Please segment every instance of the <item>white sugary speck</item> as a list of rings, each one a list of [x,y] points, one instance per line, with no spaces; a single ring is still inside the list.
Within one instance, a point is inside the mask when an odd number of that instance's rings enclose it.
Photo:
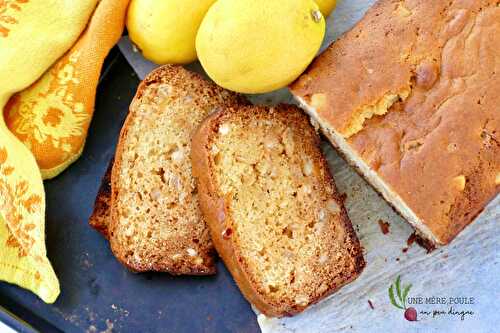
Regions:
[[[188,248],[187,251],[188,255],[191,256],[195,256],[197,255],[197,251],[191,248]]]
[[[171,156],[173,161],[177,163],[179,163],[184,159],[184,155],[183,151],[179,149],[179,150],[174,151]]]
[[[304,185],[302,188],[303,192],[306,194],[311,194],[312,192],[311,186],[307,185]]]
[[[169,186],[174,187],[178,190],[180,190],[182,186],[181,180],[178,176],[174,175],[171,175],[168,182],[169,184]]]
[[[222,124],[219,128],[219,132],[221,135],[225,135],[229,133],[230,129],[229,125],[227,124]]]
[[[326,213],[324,209],[320,209],[318,213],[318,217],[320,221],[324,221],[325,217],[326,217]]]
[[[126,229],[125,232],[125,236],[129,237],[133,235],[134,231],[135,230],[131,227],[130,227]]]
[[[295,298],[295,302],[296,304],[304,306],[308,304],[309,300],[308,296],[304,295],[297,295]]]
[[[324,255],[324,254],[320,256],[319,259],[320,264],[322,264],[326,263],[327,259],[328,259],[327,255]]]
[[[160,96],[165,97],[171,94],[172,90],[172,87],[168,85],[161,85],[158,89],[159,95],[162,95]]]
[[[159,200],[161,198],[161,194],[162,194],[160,190],[156,188],[152,190],[150,194],[151,199],[155,200]]]
[[[316,234],[320,234],[323,230],[325,226],[325,222],[319,222],[314,225],[314,231]]]
[[[313,168],[312,160],[308,159],[304,162],[303,166],[303,170],[302,170],[304,175],[306,176],[310,176],[312,174]]]
[[[214,144],[213,146],[212,144],[211,150],[211,154],[213,155],[217,155],[219,152],[220,151],[218,147],[216,147],[218,146]]]

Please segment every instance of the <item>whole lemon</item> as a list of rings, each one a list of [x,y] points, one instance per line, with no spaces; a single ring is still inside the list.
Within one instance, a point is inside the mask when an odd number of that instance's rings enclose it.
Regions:
[[[264,93],[284,87],[293,81],[303,72],[313,59],[320,48],[325,32],[325,21],[316,3],[312,0],[218,0],[209,10],[202,22],[196,38],[196,47],[201,64],[209,76],[218,84],[227,89],[244,93]]]
[[[320,10],[325,17],[329,16],[334,9],[335,9],[337,0],[316,0],[316,2],[318,5],[320,9]]]
[[[210,7],[217,0],[132,0],[129,6],[127,18],[127,27],[131,41],[141,50],[145,58],[159,64],[183,64],[192,62],[197,59],[195,45],[196,33],[203,18]]]

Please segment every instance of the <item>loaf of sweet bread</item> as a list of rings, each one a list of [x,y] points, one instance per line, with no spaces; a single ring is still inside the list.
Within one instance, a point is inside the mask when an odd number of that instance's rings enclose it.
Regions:
[[[500,190],[500,8],[497,0],[431,1],[404,1],[381,0],[375,4],[358,24],[327,49],[290,88],[303,107],[320,125],[323,132],[352,165],[415,227],[420,234],[436,245],[447,244],[479,214]]]
[[[140,85],[130,108],[130,112],[122,129],[111,173],[111,181],[104,176],[90,223],[109,239],[112,250],[117,259],[133,271],[161,271],[176,275],[180,274],[201,275],[215,273],[214,257],[215,253],[206,224],[198,207],[198,195],[191,173],[190,151],[192,133],[207,115],[216,110],[245,103],[240,96],[227,91],[178,66],[164,66],[152,72]]]
[[[359,275],[365,265],[360,245],[345,210],[342,199],[336,190],[325,159],[319,147],[320,139],[306,115],[295,106],[281,105],[273,108],[257,107],[243,107],[222,110],[211,115],[206,119],[193,137],[192,148],[193,175],[197,180],[201,208],[210,229],[212,238],[216,248],[246,298],[267,316],[285,316],[295,314],[330,294]]]

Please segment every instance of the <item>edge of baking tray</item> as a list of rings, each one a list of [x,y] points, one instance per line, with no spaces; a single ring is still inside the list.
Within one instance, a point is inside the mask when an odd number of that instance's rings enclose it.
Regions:
[[[40,331],[35,330],[32,326],[2,306],[0,306],[0,322],[15,331],[21,333],[35,333]]]

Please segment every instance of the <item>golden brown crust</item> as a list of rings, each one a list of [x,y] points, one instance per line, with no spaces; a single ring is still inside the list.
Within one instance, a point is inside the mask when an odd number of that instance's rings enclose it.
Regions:
[[[98,231],[107,239],[109,238],[108,232],[108,228],[110,221],[111,190],[111,174],[113,163],[113,158],[109,164],[105,174],[102,179],[95,202],[94,209],[92,214],[89,219],[89,223],[92,227]]]
[[[297,305],[284,299],[279,301],[273,299],[259,289],[258,282],[246,266],[247,261],[238,244],[229,237],[225,237],[228,225],[235,226],[229,211],[229,202],[219,195],[220,189],[217,183],[210,146],[222,122],[231,120],[237,117],[245,118],[268,119],[269,108],[252,107],[222,110],[209,116],[202,124],[193,136],[192,147],[192,155],[193,175],[197,181],[200,198],[200,206],[209,226],[214,244],[219,254],[230,271],[243,294],[258,310],[268,316],[291,316],[302,311],[308,306],[317,302],[356,278],[364,268],[365,264],[360,245],[342,203],[342,200],[336,191],[333,179],[329,173],[326,161],[319,148],[319,138],[310,124],[306,116],[295,107],[282,105],[273,109],[277,117],[283,117],[288,126],[297,129],[304,138],[311,136],[314,143],[306,148],[315,156],[313,164],[318,166],[323,172],[322,187],[331,189],[330,196],[340,205],[339,231],[344,234],[346,242],[342,246],[348,247],[350,267],[340,267],[337,276],[331,277],[327,289],[315,294],[306,305]]]
[[[205,229],[198,235],[193,235],[195,244],[197,248],[196,255],[203,260],[198,263],[190,263],[184,260],[174,259],[175,255],[171,258],[163,253],[166,249],[158,248],[149,252],[148,258],[135,258],[131,261],[127,255],[136,249],[127,248],[122,240],[124,231],[119,228],[119,221],[120,217],[117,204],[120,191],[128,191],[120,187],[120,173],[125,152],[128,148],[125,144],[134,119],[141,105],[143,97],[149,87],[162,83],[166,83],[185,94],[186,102],[193,103],[200,103],[193,106],[197,112],[202,112],[210,106],[216,107],[222,107],[226,105],[236,105],[244,102],[240,96],[226,91],[207,81],[197,74],[188,71],[179,66],[166,66],[159,68],[150,73],[140,84],[130,108],[129,114],[121,131],[115,157],[115,161],[111,177],[112,190],[111,201],[111,222],[109,228],[110,245],[113,252],[118,260],[129,269],[136,272],[149,271],[158,271],[167,272],[174,275],[186,274],[191,275],[206,275],[215,274],[214,256],[215,252],[203,219],[196,222],[203,225]],[[188,240],[179,239],[175,244],[168,244],[169,248],[177,248],[188,253],[192,249],[187,246]],[[167,245],[160,234],[158,243]],[[145,225],[150,222],[144,221]],[[179,98],[174,97],[182,103]]]
[[[499,106],[500,74],[496,69],[500,60],[500,53],[496,51],[500,42],[500,8],[495,0],[441,1],[403,1],[383,0],[378,2],[354,28],[343,36],[316,60],[301,78],[291,86],[292,92],[316,112],[318,121],[325,124],[324,132],[332,131],[343,137],[353,155],[357,156],[374,171],[389,190],[397,194],[418,219],[417,223],[410,221],[437,245],[447,244],[480,213],[499,192],[500,152],[498,133],[500,126]],[[360,129],[349,128],[355,119],[361,124]],[[360,110],[369,110],[366,117],[360,118]],[[402,206],[391,202],[404,215]],[[389,103],[378,103],[387,95]]]

